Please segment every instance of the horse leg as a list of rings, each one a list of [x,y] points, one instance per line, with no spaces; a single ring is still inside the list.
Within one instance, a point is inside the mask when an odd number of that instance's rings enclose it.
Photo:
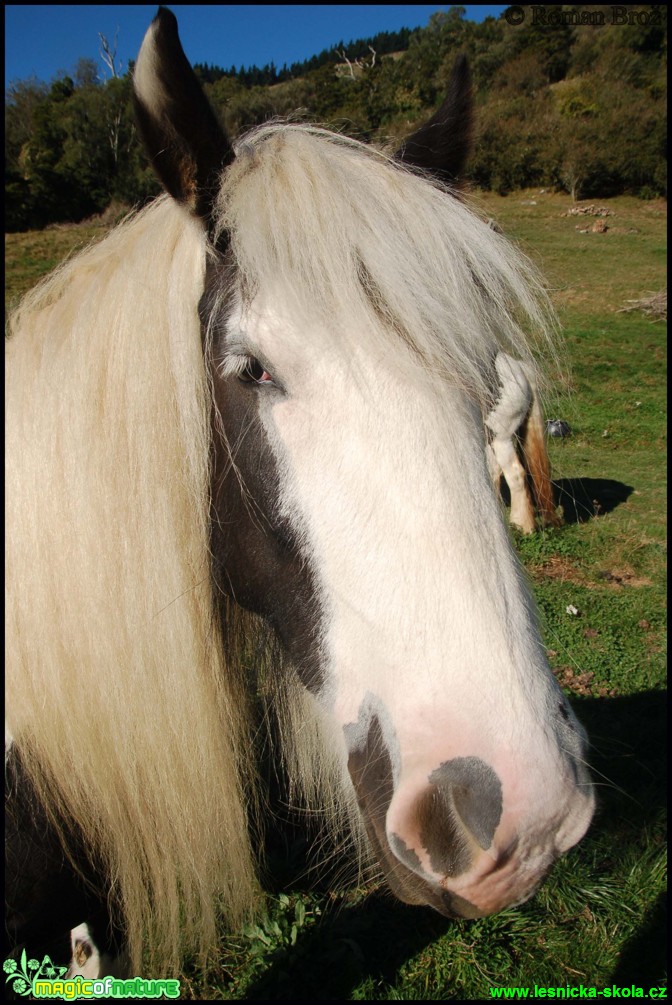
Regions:
[[[510,490],[511,499],[510,522],[526,533],[535,531],[534,506],[527,482],[526,472],[518,455],[515,443],[517,430],[524,424],[533,402],[533,387],[522,363],[501,351],[496,357],[495,366],[500,384],[499,396],[494,407],[484,421],[490,435],[488,455],[489,468],[498,486],[500,471],[504,476]]]
[[[102,975],[92,971],[107,966],[108,956],[118,955],[119,931],[111,920],[105,899],[95,893],[101,879],[88,864],[80,871],[74,867],[63,849],[60,836],[37,797],[21,765],[20,758],[12,747],[6,762],[5,830],[6,834],[6,890],[5,957],[23,946],[31,957],[41,959],[48,954],[57,966],[69,964],[69,973],[91,977]],[[77,841],[73,838],[70,848],[79,851]],[[87,856],[81,855],[84,864]]]
[[[124,978],[129,975],[129,964],[127,955],[118,950],[119,940],[113,939],[113,944],[104,944],[97,934],[98,944],[94,940],[94,932],[105,932],[104,920],[101,916],[98,924],[90,918],[88,923],[84,922],[70,931],[70,962],[66,978],[81,977],[85,979],[93,979],[109,976]]]
[[[511,498],[510,522],[526,533],[532,533],[535,529],[535,523],[533,502],[528,488],[526,473],[517,453],[513,439],[509,438],[505,439],[495,437],[491,444],[492,453],[508,484]]]

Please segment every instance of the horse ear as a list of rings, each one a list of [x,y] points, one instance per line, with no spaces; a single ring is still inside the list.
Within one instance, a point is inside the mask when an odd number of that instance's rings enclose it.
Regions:
[[[177,200],[185,204],[198,216],[209,220],[219,187],[219,176],[223,168],[234,159],[233,150],[202,90],[181,46],[175,15],[165,7],[160,7],[147,32],[139,53],[134,74],[134,97],[137,123],[144,144],[155,170],[166,190]]]
[[[473,105],[471,77],[468,61],[464,55],[459,55],[454,64],[446,96],[441,106],[429,120],[406,140],[394,157],[408,165],[424,169],[442,181],[454,183],[460,179],[471,149],[473,118]]]

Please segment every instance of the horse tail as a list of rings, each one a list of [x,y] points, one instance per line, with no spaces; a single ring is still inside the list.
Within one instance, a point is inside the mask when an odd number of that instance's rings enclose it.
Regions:
[[[557,512],[551,475],[550,460],[547,449],[545,427],[535,378],[529,367],[523,367],[532,392],[532,402],[523,431],[522,443],[525,465],[530,480],[537,510],[544,526],[561,526],[562,520]]]

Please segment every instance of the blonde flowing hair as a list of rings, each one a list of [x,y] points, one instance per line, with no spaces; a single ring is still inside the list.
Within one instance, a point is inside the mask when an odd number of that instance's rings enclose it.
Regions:
[[[209,393],[203,365],[197,304],[203,285],[206,243],[200,226],[164,197],[78,257],[66,263],[29,295],[11,320],[7,357],[7,490],[6,621],[8,726],[39,796],[55,820],[73,821],[105,865],[125,919],[132,965],[137,968],[145,945],[154,974],[177,969],[181,954],[215,946],[218,911],[234,926],[246,917],[257,896],[256,868],[248,837],[247,806],[255,787],[248,760],[245,694],[234,665],[227,663],[213,619],[208,546]]]
[[[225,651],[214,613],[209,552],[209,462],[211,397],[197,310],[204,283],[206,239],[202,226],[164,196],[43,281],[11,318],[7,357],[7,723],[32,783],[56,824],[73,822],[109,874],[111,894],[124,912],[132,967],[144,958],[154,974],[176,971],[185,952],[206,955],[216,946],[218,922],[237,926],[258,903],[257,869],[248,826],[258,787],[250,755],[252,722],[237,653]],[[358,143],[305,127],[271,125],[238,143],[236,160],[223,176],[217,224],[229,232],[241,287],[249,291],[280,280],[302,321],[317,314],[338,319],[338,334],[367,330],[410,346],[411,354],[483,400],[487,394],[487,373],[499,348],[527,357],[520,316],[540,330],[546,322],[543,294],[524,257],[442,190]],[[361,837],[356,805],[336,729],[287,668],[282,682],[267,684],[271,703],[278,704],[289,772],[310,807],[320,801],[332,832],[345,822]],[[243,618],[241,634],[255,629]]]

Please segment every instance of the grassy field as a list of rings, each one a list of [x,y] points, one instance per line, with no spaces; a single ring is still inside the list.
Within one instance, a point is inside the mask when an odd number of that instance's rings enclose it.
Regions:
[[[567,197],[531,192],[508,196],[479,195],[476,203],[518,241],[548,276],[566,336],[559,355],[570,376],[548,396],[547,417],[566,419],[573,431],[568,439],[549,442],[553,467],[566,522],[562,528],[515,539],[539,604],[551,664],[589,732],[599,808],[589,836],[558,864],[533,901],[493,918],[471,922],[448,921],[426,910],[401,906],[375,884],[353,890],[316,888],[293,878],[286,862],[271,862],[267,918],[243,932],[223,938],[221,968],[207,983],[184,975],[184,996],[216,999],[489,1000],[491,988],[577,987],[652,987],[663,983],[665,954],[665,783],[664,774],[666,571],[665,475],[666,327],[637,313],[617,313],[628,301],[665,288],[666,205],[623,197],[602,202],[612,211],[606,233],[580,233],[594,218],[563,216],[571,204]],[[10,301],[69,251],[104,232],[100,226],[60,229],[7,237],[7,282]],[[287,856],[299,866],[305,851],[297,835],[285,841]]]

